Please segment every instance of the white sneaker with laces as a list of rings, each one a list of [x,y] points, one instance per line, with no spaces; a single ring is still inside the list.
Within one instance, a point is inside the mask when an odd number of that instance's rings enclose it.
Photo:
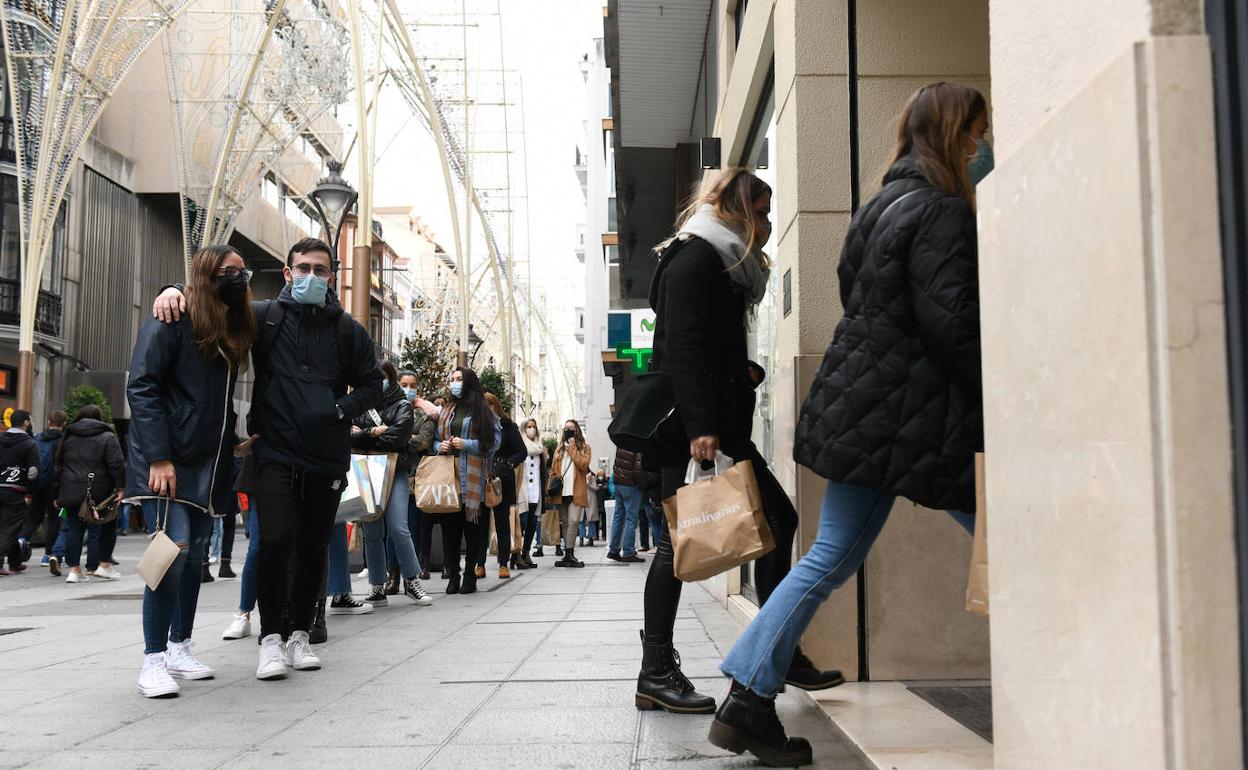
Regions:
[[[218,563],[219,561],[219,557],[217,556],[211,556],[208,561],[209,565],[214,565]]]
[[[232,640],[241,639],[250,636],[252,631],[249,613],[243,613],[239,612],[234,618],[221,637],[225,640]]]
[[[294,669],[300,671],[321,669],[321,661],[312,651],[309,640],[309,634],[305,631],[294,631],[291,636],[286,646],[287,657],[291,660],[291,664]]]
[[[178,643],[170,642],[168,646],[167,657],[167,668],[170,675],[181,678],[191,680],[209,679],[215,677],[215,671],[197,659],[194,655],[192,649],[192,640],[188,639]]]
[[[180,690],[178,683],[171,677],[167,669],[166,653],[153,653],[145,655],[138,683],[138,692],[146,698],[153,698],[178,694]]]
[[[93,577],[109,580],[115,580],[121,577],[121,573],[111,565],[101,564],[92,574]]]
[[[257,679],[266,680],[285,677],[289,670],[282,641],[279,634],[271,634],[262,639],[259,649],[259,663],[256,674]]]
[[[90,582],[90,575],[81,572],[70,571],[66,579],[65,583],[81,583]]]

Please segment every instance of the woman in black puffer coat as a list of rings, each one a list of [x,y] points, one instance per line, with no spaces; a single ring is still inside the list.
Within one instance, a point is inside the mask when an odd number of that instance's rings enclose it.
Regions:
[[[79,582],[82,578],[79,565],[84,537],[88,526],[101,526],[99,553],[92,553],[93,548],[88,547],[87,572],[96,577],[114,580],[118,575],[111,565],[113,545],[116,541],[117,520],[104,524],[90,524],[79,517],[79,508],[87,497],[101,506],[112,496],[119,500],[125,487],[125,458],[113,428],[102,420],[102,412],[98,406],[86,405],[80,409],[77,416],[67,429],[55,456],[54,494],[57,506],[67,509],[66,563],[70,570],[67,582]]]
[[[495,526],[499,577],[503,579],[510,578],[510,567],[520,567],[519,561],[513,564],[511,545],[510,509],[517,504],[516,469],[527,458],[527,449],[518,426],[496,396],[487,392],[486,401],[500,422],[502,434],[501,442],[492,459],[491,474],[501,481],[502,496],[500,503],[491,509]],[[488,560],[488,538],[482,537],[480,543],[476,567],[476,578],[484,578],[486,564]]]
[[[772,767],[810,762],[810,748],[798,739],[787,739],[773,709],[793,649],[823,601],[862,565],[899,495],[930,507],[946,508],[968,532],[974,525],[974,454],[982,448],[982,406],[974,185],[991,169],[991,148],[985,140],[987,112],[983,95],[969,87],[938,82],[914,93],[900,118],[899,141],[882,190],[853,216],[838,271],[844,314],[803,407],[796,433],[795,459],[828,479],[818,537],[807,554],[782,582],[726,658],[720,670],[733,678],[732,693],[713,722],[710,739],[719,746],[749,750]]]

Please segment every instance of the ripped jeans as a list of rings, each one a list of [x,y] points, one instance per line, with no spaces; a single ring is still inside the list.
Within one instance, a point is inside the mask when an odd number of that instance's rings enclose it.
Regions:
[[[168,641],[181,642],[190,638],[193,628],[201,582],[201,565],[207,544],[213,529],[213,519],[208,513],[179,502],[173,502],[169,507],[166,535],[180,546],[180,553],[171,565],[156,590],[145,588],[143,607],[143,628],[146,654],[166,651]],[[158,512],[163,516],[166,502],[154,500],[143,500],[141,504],[145,521],[156,522]],[[188,569],[188,551],[196,555],[192,563],[192,568]]]

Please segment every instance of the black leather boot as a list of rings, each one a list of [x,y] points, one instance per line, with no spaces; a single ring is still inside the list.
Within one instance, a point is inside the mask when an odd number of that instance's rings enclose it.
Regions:
[[[463,574],[462,581],[459,591],[462,594],[469,594],[477,592],[477,578],[474,570],[465,570]]]
[[[448,575],[448,582],[446,588],[446,594],[456,594],[460,593],[460,577],[458,573]]]
[[[719,709],[710,729],[708,739],[712,744],[737,754],[747,751],[753,754],[765,765],[771,767],[796,767],[811,764],[813,760],[811,745],[801,737],[788,738],[776,712],[774,698],[765,698],[733,681],[728,697]]]
[[[643,659],[634,703],[639,710],[662,709],[673,713],[696,714],[709,714],[715,711],[716,704],[714,698],[697,693],[693,685],[680,669],[680,659],[670,640],[662,642],[649,640],[642,630]]]
[[[387,581],[384,587],[384,591],[386,595],[398,595],[400,592],[400,580],[399,571],[397,568],[389,571]]]
[[[309,631],[309,644],[320,644],[327,641],[326,608],[326,602],[322,598],[316,605],[314,617],[312,625]]]
[[[802,651],[799,645],[795,650],[790,666],[784,680],[786,684],[794,686],[804,690],[813,691],[828,689],[844,684],[846,680],[839,670],[820,670],[814,664]]]
[[[577,568],[582,568],[585,566],[583,562],[579,561],[575,557],[573,548],[565,549],[563,558],[555,564],[556,567]]]

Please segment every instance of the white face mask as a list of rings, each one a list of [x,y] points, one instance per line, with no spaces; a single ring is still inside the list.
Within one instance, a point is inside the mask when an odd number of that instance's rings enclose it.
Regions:
[[[538,431],[534,428],[531,427],[525,430],[528,437],[532,439],[536,439],[538,435]]]

